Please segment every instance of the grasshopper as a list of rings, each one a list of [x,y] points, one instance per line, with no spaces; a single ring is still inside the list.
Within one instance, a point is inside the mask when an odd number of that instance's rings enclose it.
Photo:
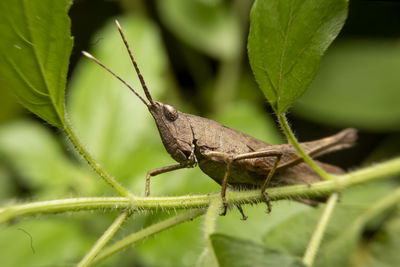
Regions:
[[[178,164],[163,167],[148,171],[145,186],[145,195],[150,196],[150,181],[151,177],[164,173],[186,168],[191,168],[198,165],[201,170],[215,181],[221,185],[221,195],[223,206],[223,212],[219,215],[226,215],[228,204],[226,198],[226,191],[228,187],[235,189],[244,189],[259,188],[268,208],[267,212],[271,212],[271,205],[265,188],[270,187],[305,183],[309,184],[322,180],[302,158],[291,144],[272,145],[234,129],[225,126],[213,120],[181,112],[171,105],[153,100],[119,23],[115,21],[132,63],[143,88],[147,101],[136,92],[129,84],[94,57],[85,51],[81,53],[101,66],[119,80],[133,92],[147,107],[154,119],[164,146],[167,151]],[[357,138],[357,133],[355,129],[349,128],[341,131],[335,135],[314,141],[300,143],[301,147],[311,156],[315,157],[350,147],[354,144]],[[336,166],[316,161],[316,163],[329,173],[340,174],[343,170]],[[309,205],[316,205],[315,201],[304,199],[296,199]],[[239,204],[236,204],[244,221],[246,218]]]

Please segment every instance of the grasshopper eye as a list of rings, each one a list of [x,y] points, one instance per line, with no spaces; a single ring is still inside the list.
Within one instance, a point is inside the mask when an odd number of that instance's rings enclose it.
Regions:
[[[170,121],[175,121],[178,117],[178,112],[173,106],[166,104],[164,104],[163,109],[164,114],[166,118]]]

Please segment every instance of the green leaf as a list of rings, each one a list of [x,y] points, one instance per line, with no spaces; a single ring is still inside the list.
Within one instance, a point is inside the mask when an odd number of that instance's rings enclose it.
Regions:
[[[379,232],[375,233],[371,240],[367,244],[361,252],[361,256],[364,256],[360,259],[361,263],[359,266],[372,266],[370,267],[377,266],[387,267],[390,266],[397,266],[400,261],[400,256],[399,252],[400,246],[400,214],[398,209],[397,216],[395,216],[386,222]],[[364,255],[368,252],[368,258]]]
[[[309,241],[316,225],[321,214],[321,208],[306,211],[298,214],[292,217],[273,228],[264,235],[264,242],[268,247],[276,249],[280,251],[301,257],[303,255]],[[348,227],[348,224],[364,211],[364,209],[358,208],[343,207],[342,205],[337,207],[328,226],[324,242],[328,242],[341,233],[344,229]],[[351,235],[354,232],[350,232]]]
[[[374,231],[378,228],[387,213],[386,210],[380,210],[374,218],[366,217],[371,207],[383,197],[389,194],[393,189],[394,183],[383,182],[385,183],[372,183],[360,188],[352,188],[348,191],[344,192],[341,202],[335,209],[327,229],[322,243],[317,255],[315,266],[347,266],[356,252],[362,245],[362,234],[366,229]],[[304,253],[324,207],[322,205],[317,209],[313,209],[302,212],[292,216],[271,228],[263,235],[263,241],[266,246],[273,249],[296,256],[301,257]]]
[[[58,141],[52,133],[42,125],[36,122],[24,121],[17,121],[4,125],[0,129],[0,159],[18,175],[19,181],[23,183],[24,187],[31,189],[35,194],[35,198],[51,198],[69,195],[73,193],[80,195],[93,194],[96,190],[96,185],[101,183],[96,180],[89,170],[81,168],[72,162],[63,150]]]
[[[303,94],[317,73],[322,55],[337,35],[344,24],[347,14],[347,0],[257,0],[252,9],[250,17],[250,31],[248,45],[249,60],[256,79],[269,102],[277,114],[285,112],[295,100]]]
[[[264,233],[286,221],[289,218],[305,211],[311,209],[309,206],[292,201],[284,200],[271,203],[273,211],[271,214],[266,214],[267,206],[263,203],[256,205],[243,205],[242,208],[245,214],[248,218],[244,223],[241,219],[241,215],[236,208],[229,211],[226,216],[220,216],[216,222],[216,233],[229,235],[235,237],[259,243],[263,243],[263,237],[262,233]]]
[[[203,220],[201,219],[196,219],[196,220],[176,226],[168,230],[158,234],[154,238],[152,237],[142,243],[135,246],[135,248],[141,260],[145,262],[147,266],[161,266],[165,267],[184,266],[190,267],[195,265],[197,259],[203,248],[203,236],[201,231]],[[161,220],[161,218],[166,218],[165,213],[164,216],[154,216],[152,220],[147,220],[146,224],[140,227],[144,227],[150,224]],[[174,213],[168,215],[168,217],[175,215]],[[132,253],[129,250],[127,254]]]
[[[88,233],[87,229],[77,226],[77,221],[70,219],[66,219],[64,214],[62,219],[53,217],[45,220],[38,218],[30,220],[26,220],[12,226],[0,225],[0,243],[2,246],[0,252],[1,266],[71,266],[78,261],[91,246],[95,242],[95,238]]]
[[[20,104],[15,101],[15,98],[12,92],[5,90],[1,89],[0,92],[0,105],[1,109],[0,116],[0,125],[8,120],[11,120],[21,115],[22,111],[23,113],[24,111],[23,107]],[[0,87],[2,83],[0,79]]]
[[[230,236],[219,234],[215,234],[210,237],[216,257],[220,266],[241,267],[249,266],[253,267],[262,266],[285,266],[289,267],[300,266],[304,266],[301,262],[299,258],[291,257],[291,256],[258,244],[253,242],[239,239]]]
[[[318,253],[316,266],[347,266],[347,265],[352,254],[357,248],[365,222],[358,219],[366,209],[340,205],[335,211],[329,224],[321,247]],[[271,248],[300,257],[303,255],[316,225],[321,214],[321,210],[311,210],[297,215],[282,223],[268,232],[264,236],[264,243]]]
[[[400,67],[400,44],[396,41],[362,40],[356,40],[341,41],[331,47],[321,65],[321,69],[309,89],[304,95],[294,106],[294,113],[303,117],[320,123],[342,127],[350,126],[373,131],[398,131],[400,127],[400,77],[397,71]]]
[[[240,25],[238,17],[227,3],[223,1],[214,2],[194,0],[190,1],[182,0],[162,0],[157,2],[160,16],[162,20],[165,24],[176,36],[197,49],[215,58],[223,60],[230,59],[237,57],[242,46],[241,41]]]
[[[20,101],[26,108],[51,124],[58,127],[62,127],[64,116],[64,95],[69,59],[73,43],[70,34],[70,21],[67,14],[72,1],[68,0],[2,0],[0,4],[0,79],[5,90],[13,91]]]

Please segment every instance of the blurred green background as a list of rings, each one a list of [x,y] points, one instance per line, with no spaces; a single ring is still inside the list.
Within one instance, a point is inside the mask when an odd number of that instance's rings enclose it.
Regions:
[[[140,86],[112,20],[119,19],[154,99],[172,104],[182,111],[213,119],[273,144],[284,142],[275,122],[272,112],[252,76],[246,53],[246,42],[249,25],[249,12],[252,2],[243,0],[229,1],[218,0],[102,1],[76,0],[70,11],[75,44],[72,55],[67,92],[67,109],[77,133],[104,168],[135,193],[143,195],[145,174],[148,170],[172,164],[172,160],[163,148],[154,123],[143,104],[116,80],[95,64],[81,56],[82,49],[91,52],[141,92]],[[376,1],[351,1],[346,26],[323,59],[320,72],[308,91],[296,103],[287,116],[300,141],[316,139],[334,133],[343,127],[357,127],[360,131],[360,140],[355,148],[324,157],[323,160],[349,169],[397,156],[400,151],[400,32],[400,3]],[[115,194],[77,156],[61,132],[50,127],[21,107],[10,92],[0,90],[0,199],[3,204],[20,201]],[[69,265],[79,260],[117,215],[113,214],[83,213],[64,214],[23,219],[0,227],[0,244],[6,244],[0,251],[3,266]],[[176,227],[140,243],[105,262],[105,266],[193,266],[203,249],[202,218],[193,222]],[[244,207],[248,220],[242,223],[236,210],[217,220],[218,232],[269,244],[268,237],[274,229],[287,220],[303,214],[319,212],[301,204],[288,201],[274,203],[272,215],[265,215],[263,205]],[[175,195],[217,192],[220,187],[196,168],[164,174],[152,180],[152,195]],[[396,179],[346,191],[340,205],[368,205],[397,185]],[[174,213],[145,213],[136,215],[125,224],[114,240]],[[382,231],[386,229],[370,227],[366,233]],[[34,251],[30,248],[30,237],[24,231],[32,236]],[[309,239],[301,237],[301,244]]]

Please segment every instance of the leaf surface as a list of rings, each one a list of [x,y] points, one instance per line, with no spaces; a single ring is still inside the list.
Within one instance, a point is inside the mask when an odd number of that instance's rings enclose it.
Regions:
[[[253,6],[250,18],[250,30],[248,44],[248,52],[251,67],[258,83],[272,107],[277,114],[285,112],[294,101],[302,95],[309,85],[318,71],[322,55],[337,35],[344,24],[347,14],[347,1],[343,0],[257,0]]]
[[[373,218],[366,219],[365,214],[369,212],[370,208],[383,197],[387,195],[392,191],[394,184],[386,181],[378,183],[371,183],[362,188],[352,188],[344,193],[340,204],[337,205],[327,227],[322,243],[316,258],[315,266],[348,266],[350,261],[359,249],[364,245],[362,237],[364,232],[375,231],[379,228],[386,215],[386,211],[383,210]],[[304,253],[324,207],[322,205],[317,209],[310,209],[292,216],[271,228],[263,235],[263,243],[268,247],[295,256],[302,257]]]
[[[400,67],[400,44],[396,41],[351,39],[339,42],[330,48],[322,62],[320,71],[303,97],[297,101],[293,108],[295,114],[320,123],[342,127],[350,126],[373,131],[398,131],[400,127],[400,77],[398,71]]]
[[[3,248],[0,250],[1,266],[24,266],[28,267],[41,266],[69,266],[74,265],[85,252],[88,251],[96,239],[89,230],[78,226],[79,220],[75,220],[71,218],[66,219],[64,218],[51,217],[46,219],[42,218],[37,218],[23,221],[10,226],[0,225],[0,242]]]
[[[70,33],[70,21],[67,13],[72,2],[68,0],[6,0],[0,2],[0,76],[2,87],[6,90],[12,91],[26,108],[51,124],[58,127],[62,127],[64,118],[64,99],[66,79],[70,55],[73,43]]]
[[[190,1],[182,0],[162,0],[157,2],[160,16],[165,25],[178,37],[193,47],[215,58],[223,60],[230,59],[237,57],[242,46],[241,41],[240,25],[238,17],[232,10],[228,4],[222,1],[214,1],[214,3],[197,0]]]
[[[36,122],[28,121],[15,121],[1,126],[0,129],[0,157],[15,174],[27,190],[31,190],[35,195],[35,198],[49,199],[57,197],[69,196],[73,193],[79,195],[88,195],[96,193],[97,187],[105,184],[98,181],[86,167],[79,166],[73,162],[63,150],[55,136],[45,127]]]
[[[301,262],[299,258],[292,257],[275,250],[266,247],[253,242],[248,241],[221,234],[215,234],[210,237],[218,262],[221,267],[227,266],[238,267],[278,266],[291,267],[299,267],[304,266]]]
[[[369,243],[360,251],[361,256],[367,254],[368,254],[368,257],[363,257],[359,260],[363,263],[358,266],[372,267],[375,266],[383,266],[381,267],[396,266],[400,261],[400,254],[398,253],[400,248],[400,213],[398,208],[395,214],[396,215],[389,219],[381,228],[379,232],[375,233]]]

